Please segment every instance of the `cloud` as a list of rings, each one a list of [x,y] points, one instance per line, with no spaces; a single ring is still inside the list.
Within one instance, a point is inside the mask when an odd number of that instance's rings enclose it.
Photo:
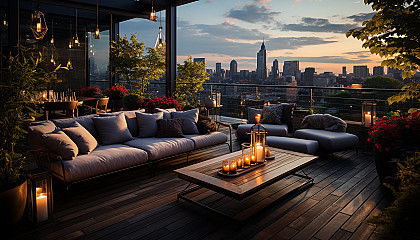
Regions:
[[[240,9],[231,9],[226,15],[226,17],[236,19],[243,21],[252,23],[263,22],[273,22],[275,17],[276,16],[281,12],[274,12],[269,9],[269,7],[265,6],[259,6],[255,4],[260,3],[267,1],[265,0],[260,0],[258,1],[252,2],[247,4]]]
[[[359,27],[357,25],[353,24],[333,24],[327,19],[321,18],[317,18],[305,17],[301,19],[302,22],[298,24],[288,24],[280,25],[284,31],[285,30],[291,31],[308,32],[327,32],[340,33],[344,33],[353,28]]]
[[[354,21],[355,22],[359,22],[357,23],[361,22],[360,23],[371,19],[372,17],[376,12],[371,12],[373,13],[361,13],[347,17],[347,19],[350,19]]]
[[[250,29],[244,28],[237,26],[230,22],[223,22],[225,23],[215,25],[201,24],[191,25],[190,27],[196,30],[198,33],[208,35],[217,38],[224,38],[242,40],[259,40],[264,37],[268,37],[268,35],[264,34],[259,31],[255,29]]]

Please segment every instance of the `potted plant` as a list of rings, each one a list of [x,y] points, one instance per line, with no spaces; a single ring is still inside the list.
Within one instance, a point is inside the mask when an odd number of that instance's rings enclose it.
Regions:
[[[56,77],[56,71],[62,66],[59,66],[51,72],[47,72],[41,67],[42,61],[42,55],[40,54],[30,57],[25,57],[26,49],[20,48],[19,53],[15,56],[11,56],[7,59],[8,65],[1,69],[0,100],[0,204],[0,224],[6,228],[15,224],[19,221],[25,208],[26,200],[26,178],[21,172],[25,158],[16,145],[25,137],[26,131],[24,130],[27,123],[34,120],[39,114],[33,109],[33,96],[38,95],[40,90],[46,89],[46,84]]]
[[[158,108],[165,109],[174,108],[177,110],[181,110],[182,108],[181,102],[180,104],[178,101],[179,100],[173,99],[174,98],[163,96],[165,97],[151,99],[144,105],[147,112],[152,112],[154,108]]]
[[[370,137],[368,141],[373,142],[375,146],[375,160],[379,178],[382,180],[388,176],[395,176],[397,169],[396,165],[398,161],[414,154],[414,152],[419,151],[420,145],[420,111],[416,111],[406,117],[402,116],[397,116],[385,117],[381,119],[378,119],[376,124],[369,133]]]
[[[86,97],[102,97],[101,93],[102,93],[101,89],[95,86],[87,86],[89,87],[82,88],[81,91],[81,96]]]
[[[110,98],[111,102],[111,107],[112,111],[119,111],[123,110],[123,104],[122,100],[124,96],[128,95],[129,93],[128,89],[123,86],[114,86],[112,87],[107,89],[106,91],[106,95]]]

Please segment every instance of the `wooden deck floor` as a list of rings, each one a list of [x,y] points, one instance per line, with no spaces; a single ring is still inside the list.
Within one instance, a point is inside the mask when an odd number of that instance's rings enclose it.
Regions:
[[[272,204],[275,200],[284,195],[288,188],[299,182],[299,178],[293,177],[280,181],[241,201],[230,199],[206,189],[202,189],[188,195],[193,198],[239,218],[245,218],[266,207],[246,223],[239,223],[219,216],[182,200],[177,201],[177,194],[187,186],[187,182],[177,178],[172,170],[185,166],[186,156],[181,156],[165,161],[159,165],[155,176],[151,177],[148,167],[142,167],[76,185],[66,192],[60,182],[54,182],[54,222],[33,228],[24,222],[13,232],[12,239],[186,239],[344,239],[378,239],[374,226],[366,224],[364,220],[381,212],[390,202],[389,197],[377,178],[373,157],[356,151],[344,151],[320,158],[313,164],[304,169],[307,174],[314,178],[315,184],[304,192],[285,201]],[[192,163],[201,161],[228,153],[228,148],[225,144],[195,152],[189,157]],[[234,141],[234,150],[239,150],[239,143]]]

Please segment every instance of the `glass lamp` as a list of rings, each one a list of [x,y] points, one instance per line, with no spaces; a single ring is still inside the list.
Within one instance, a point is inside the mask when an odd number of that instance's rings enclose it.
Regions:
[[[372,126],[376,124],[376,102],[370,101],[366,101],[362,102],[362,126],[371,128]]]
[[[265,161],[266,143],[266,128],[260,123],[261,117],[260,113],[259,115],[258,113],[255,117],[256,124],[255,125],[251,127],[251,152],[252,154],[255,158],[255,162],[257,163],[261,163]]]
[[[38,10],[33,12],[31,16],[31,23],[30,28],[36,40],[37,39],[43,39],[48,30],[48,28],[46,24],[44,13],[43,13],[38,9]]]
[[[27,206],[27,210],[28,218],[35,224],[51,221],[53,217],[53,205],[52,182],[52,176],[47,169],[35,169],[28,172],[27,177],[28,185]]]

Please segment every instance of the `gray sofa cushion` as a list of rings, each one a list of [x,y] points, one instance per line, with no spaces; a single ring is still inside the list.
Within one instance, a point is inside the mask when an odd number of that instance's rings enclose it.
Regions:
[[[71,161],[64,161],[64,165],[67,182],[72,182],[90,177],[96,176],[102,174],[124,168],[147,162],[148,157],[146,152],[140,149],[135,148],[120,144],[115,144],[111,145],[99,145],[94,151],[88,155],[79,155]],[[62,177],[62,169],[60,161],[56,161],[51,163],[51,170],[57,175]]]
[[[77,122],[74,122],[74,126],[67,128],[63,128],[64,133],[68,135],[74,142],[77,146],[79,150],[79,153],[83,154],[87,154],[91,152],[97,147],[98,143],[96,139],[82,126]]]
[[[151,161],[159,159],[181,153],[185,153],[194,149],[194,142],[186,138],[136,138],[133,140],[123,143],[129,146],[141,149],[147,152],[149,157],[149,161]]]
[[[207,134],[199,135],[185,135],[186,138],[191,139],[194,143],[194,149],[210,146],[218,144],[225,143],[228,139],[227,135],[223,133],[219,132],[212,132]]]
[[[184,135],[187,134],[199,134],[196,124],[198,120],[198,116],[199,110],[197,109],[192,109],[187,111],[181,112],[172,112],[171,114],[171,118],[178,118],[183,119],[183,122],[182,131]]]
[[[153,137],[156,135],[158,127],[157,120],[162,119],[163,117],[163,112],[159,112],[157,113],[152,114],[146,113],[136,113],[137,122],[139,130],[138,135],[138,136],[142,138],[147,137]]]
[[[137,112],[145,113],[145,109],[141,109],[139,110],[123,111],[118,112],[106,113],[101,113],[98,115],[103,116],[111,116],[120,114],[122,112],[125,114],[126,122],[127,122],[127,126],[132,136],[138,136],[139,131],[137,122],[136,113]]]
[[[65,160],[71,160],[75,158],[78,154],[79,152],[77,145],[72,141],[70,137],[66,135],[63,131],[62,131],[58,129],[50,133],[46,133],[42,135],[43,138],[48,148],[48,150],[60,156]]]
[[[285,137],[271,136],[267,136],[266,140],[268,145],[270,146],[288,150],[305,153],[309,154],[313,154],[317,152],[319,148],[319,145],[317,141],[313,140],[300,139],[296,138]]]
[[[267,131],[267,136],[288,136],[288,126],[284,124],[279,125],[275,124],[263,124]],[[255,125],[253,124],[242,124],[238,126],[237,131],[236,133],[238,138],[250,138],[250,134],[246,134],[251,132],[251,127]]]
[[[163,119],[171,119],[171,114],[172,112],[176,112],[176,109],[174,108],[167,109],[155,108],[154,111],[155,113],[159,112],[163,112],[164,113],[163,115]]]
[[[102,117],[97,117],[93,118],[94,123],[96,128],[98,132],[102,143],[107,145],[112,144],[121,143],[133,139],[128,129],[124,114],[120,112],[120,114],[116,116]]]
[[[357,136],[352,134],[341,132],[334,132],[325,130],[311,129],[300,129],[295,132],[294,135],[295,138],[300,138],[305,139],[314,140],[318,141],[320,148],[333,152],[342,150],[357,146],[359,140]]]
[[[44,121],[32,122],[28,129],[28,143],[30,148],[33,149],[47,149],[47,147],[43,138],[42,137],[43,134],[52,132],[56,129],[56,125],[51,121],[48,120]]]
[[[98,140],[99,140],[99,135],[98,135],[96,130],[95,125],[93,122],[93,117],[97,117],[99,115],[93,114],[89,115],[74,118],[60,119],[54,119],[52,120],[57,127],[62,128],[66,128],[72,126],[72,124],[76,121],[79,123],[88,131]]]

